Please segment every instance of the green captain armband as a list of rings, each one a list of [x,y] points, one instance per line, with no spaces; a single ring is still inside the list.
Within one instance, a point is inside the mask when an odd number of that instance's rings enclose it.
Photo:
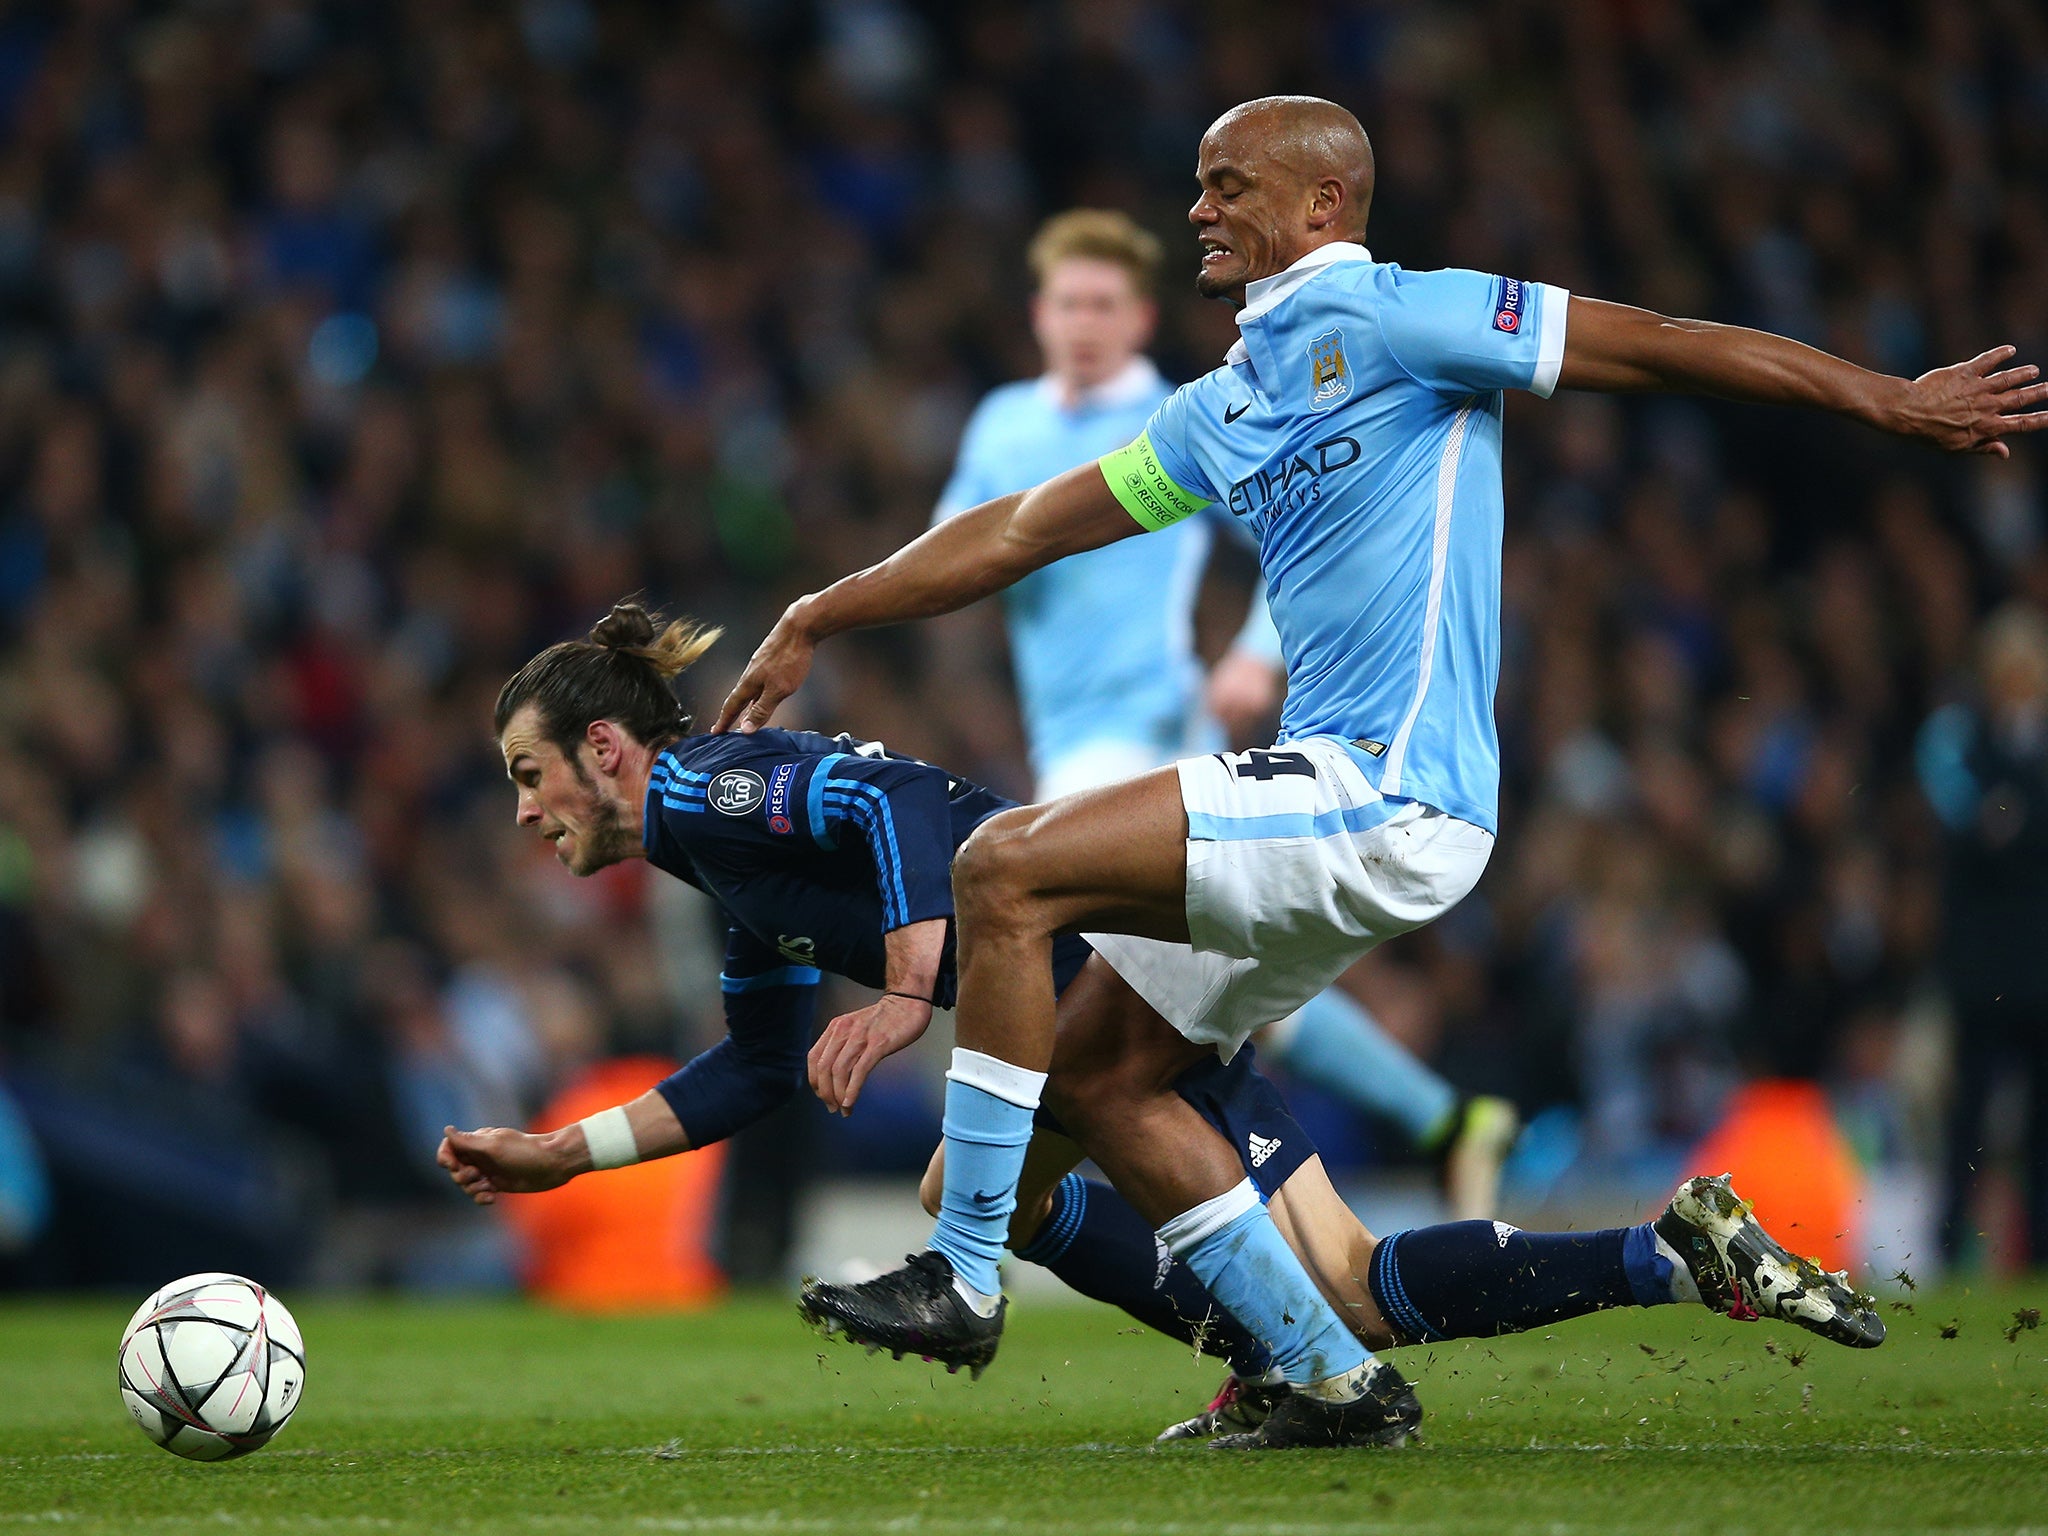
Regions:
[[[1109,489],[1126,511],[1147,531],[1157,531],[1193,515],[1211,502],[1179,486],[1162,468],[1147,434],[1142,432],[1132,443],[1101,458],[1098,463]]]

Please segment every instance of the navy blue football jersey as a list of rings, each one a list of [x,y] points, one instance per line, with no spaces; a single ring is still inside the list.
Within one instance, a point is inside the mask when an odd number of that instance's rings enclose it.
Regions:
[[[728,1035],[657,1086],[695,1147],[722,1140],[774,1110],[802,1084],[821,970],[879,988],[885,983],[885,933],[928,918],[952,918],[950,866],[954,853],[980,823],[1014,802],[932,765],[847,736],[765,729],[754,734],[688,736],[659,755],[650,781],[643,834],[651,863],[712,895],[727,915],[728,939],[722,984]],[[1250,1135],[1287,1152],[1247,1171],[1268,1195],[1316,1150],[1270,1084],[1257,1075],[1248,1047],[1226,1064],[1210,1061],[1184,1074],[1175,1086],[1242,1153]],[[1064,991],[1092,951],[1078,935],[1056,937],[1052,964],[1056,991]],[[950,921],[935,991],[940,1006],[951,1006],[958,990]],[[1060,1129],[1041,1109],[1039,1124]]]
[[[727,977],[738,981],[794,970],[828,971],[876,988],[885,984],[885,934],[916,922],[953,916],[949,869],[954,851],[981,822],[1014,802],[929,764],[850,737],[769,729],[750,734],[688,736],[659,755],[649,785],[644,838],[651,863],[717,899],[730,921]],[[950,1007],[953,995],[952,937],[949,933],[937,1002]]]
[[[954,852],[981,822],[1016,803],[932,765],[850,737],[767,729],[755,733],[687,736],[659,754],[650,780],[642,836],[652,864],[708,893],[723,909],[728,926],[722,984],[729,1038],[660,1085],[695,1147],[727,1135],[767,1107],[773,1083],[800,1080],[821,971],[880,989],[885,983],[887,933],[933,917],[950,920],[933,1001],[950,1008],[957,994],[950,867]],[[1055,985],[1062,991],[1091,953],[1085,941],[1071,934],[1055,941]]]

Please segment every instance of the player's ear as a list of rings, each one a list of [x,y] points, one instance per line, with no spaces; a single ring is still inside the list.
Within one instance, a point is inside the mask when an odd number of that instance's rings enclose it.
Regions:
[[[623,761],[626,739],[620,728],[611,721],[601,719],[590,722],[586,728],[586,741],[591,749],[595,763],[599,770],[609,776],[617,774]]]
[[[1335,177],[1325,177],[1313,184],[1308,212],[1308,221],[1311,229],[1320,230],[1335,224],[1342,216],[1346,200],[1343,183]]]

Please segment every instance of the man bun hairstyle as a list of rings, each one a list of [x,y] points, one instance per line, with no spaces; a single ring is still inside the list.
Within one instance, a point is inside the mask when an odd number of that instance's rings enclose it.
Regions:
[[[618,602],[582,639],[558,642],[531,659],[501,689],[494,711],[494,730],[501,739],[512,717],[530,702],[538,707],[541,730],[573,763],[590,722],[611,720],[641,744],[660,750],[688,732],[692,721],[673,693],[672,680],[699,659],[720,636],[723,629],[684,619],[665,622],[660,614],[631,599]]]
[[[1159,241],[1125,214],[1114,210],[1078,208],[1054,216],[1039,229],[1028,247],[1028,259],[1036,284],[1042,288],[1059,262],[1077,258],[1104,261],[1121,266],[1130,274],[1136,291],[1144,297],[1153,294],[1163,252]]]

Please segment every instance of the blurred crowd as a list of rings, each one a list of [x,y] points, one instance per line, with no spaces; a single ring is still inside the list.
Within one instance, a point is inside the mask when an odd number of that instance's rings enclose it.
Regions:
[[[521,1122],[590,1060],[628,1048],[686,1056],[720,1031],[711,917],[636,865],[578,884],[519,836],[488,724],[495,689],[521,661],[631,592],[729,628],[692,683],[705,710],[787,600],[895,547],[924,527],[966,415],[985,388],[1033,372],[1022,249],[1038,219],[1074,203],[1126,208],[1168,243],[1161,367],[1180,380],[1214,366],[1234,335],[1229,312],[1191,294],[1193,146],[1216,110],[1272,90],[1313,90],[1359,112],[1380,159],[1370,243],[1382,260],[1491,269],[1676,313],[1760,325],[1909,376],[2007,342],[2048,361],[2048,15],[2032,0],[1328,0],[1290,5],[1156,0],[708,0],[670,4],[448,0],[0,2],[0,1250],[0,1284],[117,1279],[142,1239],[321,1277],[436,1285],[501,1272],[504,1257],[431,1166],[441,1125]],[[2048,1245],[2048,832],[2048,562],[2043,445],[1954,462],[1831,421],[1696,402],[1564,397],[1509,405],[1501,848],[1480,891],[1447,921],[1372,958],[1349,980],[1388,1023],[1468,1089],[1510,1092],[1579,1162],[1647,1167],[1701,1136],[1746,1077],[1822,1080],[1869,1167],[2023,1171],[1958,1189],[1951,1225],[1962,1257],[2011,1230],[2033,1165],[2035,1257]],[[786,717],[885,740],[1014,793],[1028,782],[994,614],[838,643]],[[923,1163],[937,1099],[907,1065],[836,1135],[849,1166]],[[1207,628],[1227,635],[1244,572],[1214,581]]]

